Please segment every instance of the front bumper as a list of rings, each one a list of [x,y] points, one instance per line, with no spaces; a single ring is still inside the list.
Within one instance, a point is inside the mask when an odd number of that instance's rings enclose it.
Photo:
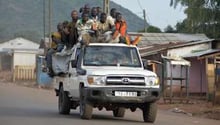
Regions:
[[[119,87],[102,87],[100,88],[85,88],[84,91],[86,99],[90,102],[95,103],[139,103],[154,102],[158,100],[159,100],[160,96],[160,89],[158,88],[139,88]],[[115,91],[132,92],[137,92],[137,96],[135,97],[115,96]]]

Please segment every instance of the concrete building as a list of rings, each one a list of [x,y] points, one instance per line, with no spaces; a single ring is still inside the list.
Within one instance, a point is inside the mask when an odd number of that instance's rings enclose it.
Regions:
[[[216,72],[220,67],[218,59],[220,54],[220,41],[207,38],[204,34],[174,34],[158,33],[160,34],[154,33],[146,33],[142,34],[143,39],[138,45],[142,58],[150,60],[155,60],[163,63],[163,59],[161,55],[173,58],[181,58],[185,60],[190,62],[189,73],[189,83],[188,90],[191,95],[200,95],[204,96],[208,99],[212,99],[214,95],[213,93],[220,93],[220,79],[219,77],[220,71],[218,75]],[[164,67],[160,66],[156,67],[156,71],[160,76],[165,75],[165,77],[169,76],[170,69],[172,69],[173,78],[180,74],[180,70],[175,66],[168,68],[166,64]],[[161,79],[162,82],[166,81],[165,85],[169,84],[169,79],[168,81]],[[180,84],[174,80],[176,84]]]
[[[36,77],[36,55],[39,54],[40,50],[38,49],[40,45],[32,41],[22,38],[16,38],[2,43],[0,45],[0,71],[8,71],[12,73],[13,74],[12,79],[13,81],[20,80],[34,80]]]
[[[0,60],[1,66],[0,66],[2,70],[9,70],[7,69],[13,70],[17,65],[28,66],[34,66],[36,62],[36,55],[39,51],[39,44],[35,43],[32,41],[22,38],[15,38],[15,39],[4,42],[0,44]]]

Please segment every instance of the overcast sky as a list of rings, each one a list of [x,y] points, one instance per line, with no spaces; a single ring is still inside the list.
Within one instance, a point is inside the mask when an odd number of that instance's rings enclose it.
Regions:
[[[175,10],[174,8],[169,6],[170,2],[170,0],[111,0],[130,10],[134,13],[141,17],[143,17],[143,9],[147,10],[146,11],[147,17],[147,22],[152,25],[159,27],[162,31],[168,25],[175,26],[175,25],[178,21],[182,21],[186,16],[183,11],[185,9],[180,6],[178,6]]]

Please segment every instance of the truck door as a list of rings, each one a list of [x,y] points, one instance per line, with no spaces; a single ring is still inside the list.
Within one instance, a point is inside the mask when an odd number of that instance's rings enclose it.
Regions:
[[[71,63],[70,62],[69,71],[70,75],[69,80],[71,95],[74,97],[72,98],[78,98],[79,96],[79,92],[78,88],[79,90],[79,85],[77,76],[76,67],[72,67]],[[78,61],[79,51],[80,53],[80,48],[76,48],[75,52],[74,53],[73,57],[71,57],[71,61],[74,60]]]

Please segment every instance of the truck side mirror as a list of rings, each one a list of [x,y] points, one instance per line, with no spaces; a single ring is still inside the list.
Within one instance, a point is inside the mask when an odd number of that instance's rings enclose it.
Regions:
[[[151,61],[147,60],[143,60],[143,65],[145,70],[146,69],[152,71],[153,71],[153,64],[149,62]]]
[[[147,69],[148,65],[148,61],[146,59],[142,59],[142,61],[144,69]]]
[[[71,60],[71,64],[72,68],[76,68],[77,64],[77,60]]]

